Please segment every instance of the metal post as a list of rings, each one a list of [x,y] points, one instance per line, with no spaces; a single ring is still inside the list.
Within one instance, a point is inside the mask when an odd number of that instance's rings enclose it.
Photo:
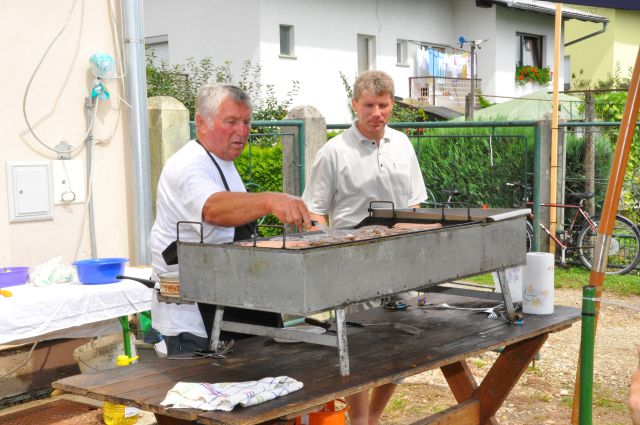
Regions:
[[[217,352],[218,350],[221,327],[222,320],[224,312],[224,307],[219,305],[218,305],[215,312],[214,319],[212,326],[210,342],[209,350],[213,352]]]
[[[146,63],[144,49],[145,44],[143,26],[142,0],[131,0],[123,3],[123,19],[126,62],[127,69],[125,82],[128,99],[131,106],[129,110],[130,162],[129,166],[131,191],[133,222],[131,240],[134,250],[131,256],[132,265],[148,264],[150,260],[150,251],[147,243],[152,223],[152,206],[149,145],[147,115],[146,70]]]
[[[532,252],[540,252],[540,203],[541,173],[541,126],[540,122],[536,124],[534,131],[534,162],[533,167],[534,173],[533,196],[533,202],[532,209],[534,217],[533,224],[533,237]]]
[[[470,96],[469,109],[468,113],[467,120],[473,120],[474,113],[475,95],[475,49],[476,45],[474,40],[471,43],[471,73]]]
[[[580,362],[580,390],[579,425],[592,425],[592,398],[594,355],[596,303],[595,302],[596,288],[593,286],[585,286],[583,289],[582,316]]]
[[[335,310],[336,317],[337,337],[337,344],[339,355],[341,376],[348,376],[350,373],[349,357],[348,350],[347,337],[345,313],[343,308],[339,308]]]
[[[130,331],[129,324],[127,316],[122,316],[118,318],[121,325],[123,333],[123,338],[124,352],[126,356],[131,357],[131,350]]]

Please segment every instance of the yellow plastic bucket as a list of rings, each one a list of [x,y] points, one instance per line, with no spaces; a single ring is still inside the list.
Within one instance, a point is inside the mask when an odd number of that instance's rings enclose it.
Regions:
[[[295,424],[298,425],[346,425],[346,416],[349,406],[345,400],[340,399],[338,400],[334,400],[323,405],[322,410],[303,415],[297,418]],[[336,402],[340,405],[336,408]]]

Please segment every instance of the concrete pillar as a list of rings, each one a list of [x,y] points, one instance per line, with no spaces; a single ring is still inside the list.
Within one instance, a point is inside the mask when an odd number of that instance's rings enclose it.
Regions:
[[[157,96],[148,99],[148,116],[151,174],[152,198],[152,212],[155,220],[155,213],[157,194],[157,185],[163,167],[167,159],[183,146],[189,139],[189,112],[185,106],[175,98],[167,96]]]
[[[285,119],[298,120],[304,121],[304,169],[305,182],[309,179],[312,164],[317,152],[327,141],[327,135],[326,120],[314,106],[297,106],[290,110]],[[282,141],[283,159],[283,191],[295,195],[301,195],[304,189],[301,184],[299,176],[299,168],[301,164],[298,145],[298,138],[299,136],[297,127],[282,127],[282,132],[289,134],[293,133],[297,137],[284,136]]]

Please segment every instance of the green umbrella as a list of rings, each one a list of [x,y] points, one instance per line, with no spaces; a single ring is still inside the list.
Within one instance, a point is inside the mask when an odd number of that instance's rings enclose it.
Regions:
[[[541,89],[521,97],[509,100],[474,112],[474,121],[493,121],[542,120],[546,113],[550,115],[552,109],[552,93],[545,89]],[[574,121],[583,120],[584,116],[584,112],[579,111],[584,102],[577,98],[559,92],[559,109],[560,107],[559,119],[569,121]],[[463,121],[465,117],[461,117],[452,121]]]

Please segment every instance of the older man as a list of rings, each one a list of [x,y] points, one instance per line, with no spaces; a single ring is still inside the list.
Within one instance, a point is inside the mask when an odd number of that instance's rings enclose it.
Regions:
[[[329,222],[332,227],[353,227],[368,215],[369,202],[374,201],[392,201],[397,208],[417,207],[428,198],[420,168],[412,145],[406,135],[387,126],[394,104],[394,82],[385,72],[369,71],[359,75],[354,84],[352,106],[357,115],[357,120],[348,130],[328,141],[318,152],[314,160],[311,176],[306,186],[303,196],[313,219],[321,223]],[[373,389],[370,401],[367,390],[347,398],[351,406],[349,416],[352,425],[377,425],[386,404],[394,392],[396,385],[391,383]]]
[[[303,201],[296,197],[280,193],[247,193],[233,162],[242,152],[249,138],[252,109],[249,97],[240,88],[230,85],[206,84],[199,90],[196,101],[196,139],[188,142],[166,162],[158,183],[156,218],[150,237],[153,273],[156,278],[159,273],[177,270],[177,265],[168,265],[162,254],[176,239],[176,225],[178,221],[202,222],[204,241],[208,243],[222,243],[248,238],[252,232],[251,223],[259,217],[272,213],[284,223],[310,226],[310,215]],[[162,303],[153,298],[152,313],[154,327],[166,338],[168,355],[208,348],[213,310],[212,306]],[[271,325],[276,325],[281,321],[278,314],[238,309],[225,309],[225,317],[233,316],[234,320]],[[200,241],[200,227],[193,225],[180,225],[180,241]]]

